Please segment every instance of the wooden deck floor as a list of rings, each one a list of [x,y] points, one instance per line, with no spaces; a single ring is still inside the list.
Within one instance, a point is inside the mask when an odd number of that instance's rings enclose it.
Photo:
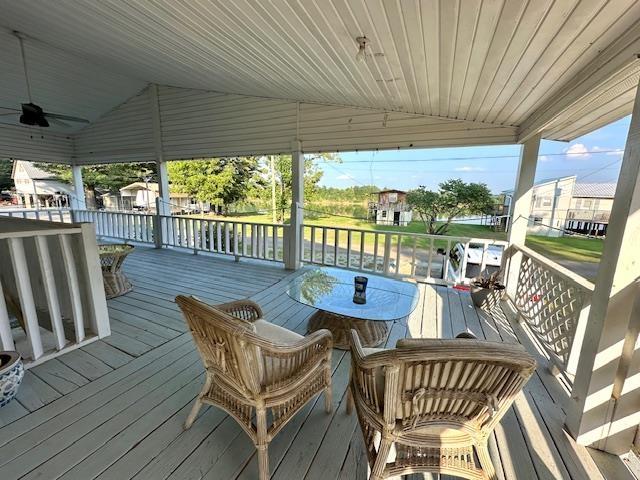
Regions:
[[[29,370],[17,400],[0,410],[0,479],[162,479],[257,479],[255,448],[237,424],[220,410],[205,407],[193,427],[183,432],[182,425],[191,403],[202,385],[203,369],[173,298],[180,293],[193,294],[213,304],[249,296],[263,306],[267,319],[303,334],[313,309],[293,302],[283,291],[291,275],[280,267],[190,255],[173,251],[140,248],[125,262],[125,269],[135,286],[133,293],[108,301],[113,335]],[[491,453],[500,479],[571,479],[602,478],[587,450],[576,445],[562,428],[564,395],[544,368],[540,368],[501,423],[490,441]],[[321,401],[313,401],[290,422],[269,446],[273,479],[366,479],[367,466],[356,418],[345,414],[344,405],[349,366],[349,354],[335,349],[333,358],[334,412],[326,415]],[[475,310],[468,295],[451,289],[420,284],[421,298],[418,308],[406,322],[392,325],[387,346],[404,337],[451,337],[465,328],[486,339],[514,342],[522,335],[499,311],[491,315]]]

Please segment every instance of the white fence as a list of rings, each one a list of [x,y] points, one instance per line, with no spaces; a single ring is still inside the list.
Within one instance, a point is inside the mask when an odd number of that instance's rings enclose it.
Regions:
[[[506,248],[507,243],[503,241],[452,236],[432,235],[394,231],[374,231],[350,228],[305,225],[302,229],[304,247],[301,251],[302,262],[347,268],[387,275],[399,275],[437,283],[462,283],[469,280],[467,274],[470,270],[468,263],[471,250],[479,260],[473,276],[485,271],[490,247]],[[455,247],[460,244],[460,253]]]
[[[0,217],[0,339],[3,350],[16,350],[21,353],[27,366],[33,365],[99,338],[109,335],[110,331],[101,271],[94,231],[90,224],[81,225],[30,219],[10,218]]]

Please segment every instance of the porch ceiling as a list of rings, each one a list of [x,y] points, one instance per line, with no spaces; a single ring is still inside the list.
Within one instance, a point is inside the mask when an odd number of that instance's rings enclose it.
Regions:
[[[635,55],[640,52],[640,3],[633,0],[586,0],[480,1],[410,0],[399,2],[352,0],[254,2],[249,0],[185,2],[101,1],[91,0],[48,3],[46,8],[34,0],[1,0],[0,59],[6,74],[0,77],[0,106],[13,106],[25,100],[24,80],[20,68],[17,43],[9,32],[16,29],[30,36],[26,43],[35,100],[48,110],[96,119],[139,91],[146,83],[314,103],[360,107],[517,127],[521,139],[543,129],[545,138],[569,140],[630,113],[640,70]],[[357,35],[369,38],[367,62],[356,62]]]

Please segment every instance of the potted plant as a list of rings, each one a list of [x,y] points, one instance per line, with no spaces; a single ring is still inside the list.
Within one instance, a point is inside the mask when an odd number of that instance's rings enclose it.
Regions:
[[[470,292],[474,305],[481,308],[491,309],[498,305],[503,293],[505,286],[500,282],[501,270],[498,270],[488,275],[485,273],[474,279],[471,283],[470,288]]]
[[[24,367],[20,355],[14,351],[0,351],[0,407],[2,407],[10,402],[16,395],[24,375]]]

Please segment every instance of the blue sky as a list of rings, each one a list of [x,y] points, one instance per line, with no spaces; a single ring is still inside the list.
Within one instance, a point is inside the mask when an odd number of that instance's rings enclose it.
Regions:
[[[380,187],[396,188],[406,190],[422,185],[435,190],[440,182],[450,178],[459,178],[463,180],[486,183],[494,193],[509,189],[514,186],[520,146],[516,145],[475,147],[421,149],[377,152],[369,151],[340,153],[341,163],[337,164],[318,162],[324,172],[321,185],[340,187],[374,184]],[[540,154],[536,176],[537,180],[576,174],[579,182],[616,182],[631,117],[627,117],[568,143],[544,140],[541,145]]]

